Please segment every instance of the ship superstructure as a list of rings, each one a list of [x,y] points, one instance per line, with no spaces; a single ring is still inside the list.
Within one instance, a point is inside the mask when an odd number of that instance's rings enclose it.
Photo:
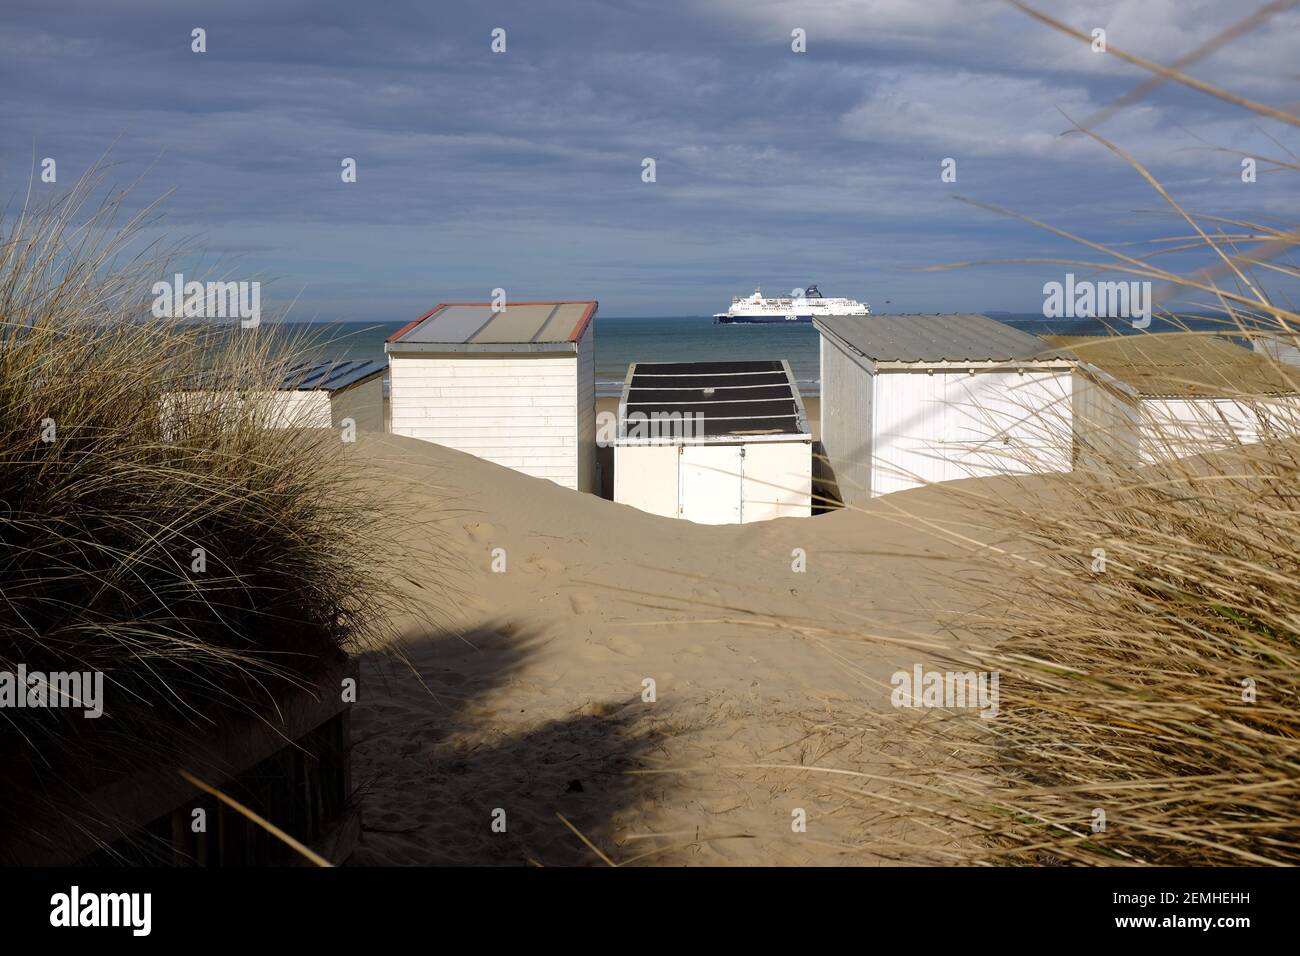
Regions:
[[[763,296],[760,289],[748,296],[735,296],[728,311],[713,315],[715,324],[811,322],[814,317],[859,316],[872,314],[869,306],[850,298],[824,298],[815,284],[810,286],[789,296],[768,298]]]

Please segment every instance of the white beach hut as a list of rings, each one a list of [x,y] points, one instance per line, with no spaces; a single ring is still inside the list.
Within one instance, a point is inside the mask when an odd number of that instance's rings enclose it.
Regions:
[[[878,315],[814,319],[820,338],[821,438],[840,498],[848,505],[862,505],[872,497],[935,482],[988,475],[1070,471],[1072,458],[1071,401],[1073,357],[1036,337],[979,314],[940,314],[936,315]]]
[[[295,368],[287,375],[276,397],[278,419],[282,422],[311,427],[339,427],[347,420],[351,420],[359,431],[385,431],[383,379],[387,370],[385,363],[374,360],[337,360]]]
[[[500,308],[488,303],[440,304],[390,337],[385,345],[390,369],[390,431],[447,446],[573,489],[591,492],[595,483],[594,319],[597,301],[516,302]]]
[[[1254,351],[1265,357],[1294,366],[1300,366],[1300,335],[1289,333],[1280,333],[1271,335],[1258,335],[1252,338],[1252,347]]]
[[[1097,452],[1099,460],[1119,455],[1147,464],[1255,442],[1268,436],[1300,434],[1300,370],[1285,364],[1285,357],[1248,349],[1217,336],[1192,331],[1099,337],[1053,337],[1049,341],[1072,352],[1080,362],[1075,384],[1074,416],[1080,447]]]
[[[614,456],[614,500],[656,514],[708,524],[744,523],[780,517],[811,515],[812,492],[811,441],[803,404],[787,363],[783,361],[751,361],[747,362],[635,363],[629,367],[620,401]]]
[[[387,366],[381,361],[340,359],[317,363],[296,364],[284,371],[278,388],[273,391],[214,391],[197,380],[193,387],[166,394],[163,400],[162,419],[169,432],[175,415],[182,412],[187,417],[200,417],[240,412],[253,405],[268,428],[339,428],[349,419],[359,431],[385,431],[383,386]]]

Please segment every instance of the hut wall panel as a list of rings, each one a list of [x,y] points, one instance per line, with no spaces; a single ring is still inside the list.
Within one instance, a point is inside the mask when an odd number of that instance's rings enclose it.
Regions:
[[[573,353],[499,354],[426,354],[390,353],[390,412],[392,433],[443,444],[536,477],[547,478],[570,488],[579,488],[579,391],[577,359]]]
[[[332,422],[335,427],[340,427],[344,418],[353,418],[359,432],[383,432],[385,428],[384,418],[383,375],[376,375],[371,379],[332,393],[329,400]]]
[[[315,390],[246,393],[218,393],[207,391],[174,392],[164,395],[161,408],[161,417],[165,430],[172,416],[182,411],[189,415],[213,415],[230,414],[233,418],[245,414],[248,403],[255,402],[265,409],[267,428],[313,427],[331,428],[331,410],[328,392]]]
[[[643,511],[662,516],[675,518],[679,516],[678,473],[680,452],[678,445],[616,445],[614,449],[614,502],[629,504]]]
[[[572,438],[564,438],[559,446],[553,437],[542,435],[487,435],[466,433],[459,435],[457,439],[470,443],[465,450],[471,450],[475,454],[496,449],[518,450],[522,453],[536,450],[538,453],[549,451],[557,455],[565,456],[570,455],[576,444]],[[433,430],[429,430],[429,435],[434,435]]]
[[[272,414],[272,427],[331,427],[331,417],[329,397],[327,392],[316,390],[314,391],[290,391],[276,392],[274,400],[275,410]]]
[[[403,408],[400,415],[394,412],[395,431],[398,426],[424,432],[423,437],[434,435],[465,436],[478,433],[504,435],[528,435],[545,434],[554,439],[558,446],[564,438],[574,439],[576,412],[572,407],[562,410],[529,408],[513,415],[506,409],[494,409],[492,417],[472,413],[453,419],[445,417],[446,413],[453,410],[434,404],[414,406],[415,415],[411,415],[412,408]]]
[[[596,461],[597,455],[595,442],[596,422],[595,355],[595,322],[591,321],[580,339],[577,357],[577,422],[578,466],[577,485],[578,490],[588,492],[596,491]]]
[[[1087,471],[1103,470],[1120,461],[1133,461],[1140,457],[1136,399],[1123,393],[1113,385],[1084,372],[1074,374],[1072,398],[1073,456],[1075,468]]]
[[[820,434],[826,457],[842,500],[848,506],[862,506],[872,495],[871,467],[872,463],[873,409],[874,376],[825,337],[821,336],[820,376],[821,380],[820,415]]]
[[[1270,336],[1252,338],[1252,347],[1255,352],[1260,353],[1277,361],[1294,366],[1300,366],[1300,348],[1293,337]]]
[[[811,515],[812,492],[811,445],[805,442],[770,442],[746,444],[743,464],[742,521],[746,523],[781,517],[806,517]]]
[[[905,372],[883,372],[875,375],[875,433],[872,439],[871,496],[896,492],[920,485],[946,480],[949,471],[944,458],[945,451],[947,383],[945,373]]]
[[[744,464],[741,454],[743,445],[684,445],[679,456],[681,508],[680,516],[687,520],[703,524],[722,524],[742,522],[743,480],[742,475]]]
[[[954,367],[952,371],[890,370],[876,374],[874,451],[872,464],[873,496],[927,484],[971,477],[1068,471],[1072,467],[1071,376],[1067,370],[1038,372],[978,371],[972,376],[966,368]]]
[[[1069,372],[979,372],[973,376],[964,370],[944,374],[946,402],[944,443],[947,480],[1008,474],[1032,474],[1069,471],[1072,467],[1071,376]]]
[[[1139,405],[1139,427],[1142,459],[1147,463],[1190,456],[1256,442],[1272,434],[1297,435],[1300,430],[1300,401],[1281,399],[1265,399],[1246,401],[1230,398],[1143,398]]]
[[[808,440],[710,445],[619,445],[615,447],[614,500],[653,514],[711,524],[761,521],[779,517],[809,517],[812,499],[811,444]]]

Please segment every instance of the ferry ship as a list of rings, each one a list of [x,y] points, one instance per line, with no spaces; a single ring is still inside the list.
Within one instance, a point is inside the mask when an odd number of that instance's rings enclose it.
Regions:
[[[824,298],[814,284],[806,289],[789,297],[765,298],[759,289],[747,297],[735,296],[728,311],[713,315],[714,324],[809,322],[815,317],[871,315],[870,306],[848,298]]]

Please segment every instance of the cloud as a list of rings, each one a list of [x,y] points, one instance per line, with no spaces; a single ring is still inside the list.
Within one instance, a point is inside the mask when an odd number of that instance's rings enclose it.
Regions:
[[[1082,117],[1098,107],[1083,87],[1057,87],[1040,80],[1016,76],[924,69],[882,75],[868,98],[844,115],[840,124],[845,135],[860,140],[911,139],[953,154],[1060,157],[1086,148],[1076,139],[1061,140],[1060,131],[1069,125],[1062,113]]]
[[[297,314],[401,320],[419,303],[506,285],[537,295],[597,295],[606,314],[708,314],[756,281],[778,286],[814,278],[826,289],[872,299],[877,287],[908,290],[898,308],[1033,307],[1023,291],[1042,287],[1030,270],[970,270],[917,277],[902,270],[937,261],[1025,256],[1066,248],[1060,241],[953,201],[959,193],[1024,211],[1100,239],[1144,239],[1180,226],[1136,211],[1159,205],[1148,186],[1116,157],[1081,136],[1061,136],[1068,114],[1082,120],[1133,87],[1146,75],[1037,24],[1001,0],[856,0],[796,4],[763,0],[623,0],[617,2],[437,4],[403,0],[373,8],[340,0],[230,1],[203,7],[148,0],[106,8],[93,0],[69,0],[57,16],[39,0],[9,0],[0,30],[0,195],[21,201],[36,157],[57,156],[61,189],[112,145],[113,182],[143,177],[138,204],[175,188],[166,208],[172,228],[304,295]],[[1277,154],[1269,132],[1294,149],[1295,137],[1211,98],[1169,85],[1108,120],[1100,130],[1144,161],[1191,206],[1258,219],[1297,205],[1292,179],[1272,175],[1244,191],[1236,156],[1202,148],[1210,144]],[[1169,62],[1245,13],[1210,0],[1073,2],[1042,4],[1073,25],[1104,25],[1112,42]],[[1295,18],[1254,33],[1197,67],[1202,75],[1239,81],[1262,97],[1283,98]],[[209,53],[189,52],[190,28],[208,29]],[[940,182],[939,160],[958,158],[958,183]],[[508,29],[508,53],[489,52],[490,30]],[[641,160],[650,155],[658,163],[658,183],[641,182]],[[790,29],[808,30],[808,53],[790,50]],[[357,159],[358,182],[341,183],[340,160]]]

